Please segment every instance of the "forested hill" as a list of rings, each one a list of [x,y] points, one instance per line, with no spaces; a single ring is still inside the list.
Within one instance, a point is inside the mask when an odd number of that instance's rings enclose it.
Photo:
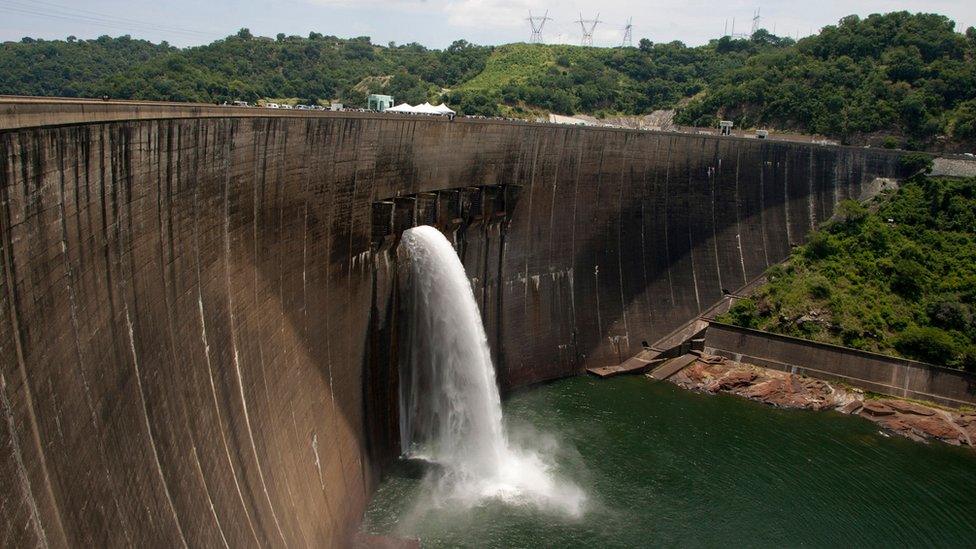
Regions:
[[[532,117],[542,113],[610,115],[642,115],[658,109],[676,109],[679,124],[709,126],[721,118],[734,120],[739,128],[761,127],[823,134],[851,143],[873,143],[914,148],[932,147],[971,150],[976,140],[976,28],[956,33],[953,22],[940,15],[900,12],[863,18],[850,16],[797,43],[760,29],[749,39],[722,38],[695,48],[676,42],[656,44],[644,39],[637,48],[586,48],[573,46],[513,44],[495,47],[477,46],[460,40],[443,50],[431,50],[417,44],[373,45],[367,37],[343,39],[312,32],[308,37],[279,35],[275,38],[254,37],[247,29],[209,45],[180,49],[125,37],[56,41],[25,39],[0,45],[0,94],[102,97],[212,102],[266,98],[296,98],[304,102],[337,99],[351,106],[363,106],[366,93],[387,93],[410,103],[445,100],[466,114]]]

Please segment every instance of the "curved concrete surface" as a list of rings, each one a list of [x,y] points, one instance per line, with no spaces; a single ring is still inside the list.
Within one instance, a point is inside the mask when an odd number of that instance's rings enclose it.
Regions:
[[[585,366],[616,363],[680,325],[781,258],[845,198],[865,195],[876,176],[896,176],[897,154],[881,151],[683,135],[485,121],[354,115],[278,116],[204,108],[142,120],[105,121],[65,103],[27,127],[0,129],[0,306],[0,366],[3,424],[0,428],[0,546],[164,546],[341,545],[357,524],[386,453],[372,432],[389,423],[389,374],[374,353],[391,347],[386,317],[392,304],[392,248],[372,248],[372,203],[392,197],[473,186],[521,186],[503,221],[472,217],[454,234],[477,292],[504,388],[577,373]]]

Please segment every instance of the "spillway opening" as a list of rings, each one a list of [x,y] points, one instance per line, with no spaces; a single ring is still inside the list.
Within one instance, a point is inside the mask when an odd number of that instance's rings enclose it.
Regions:
[[[474,290],[483,316],[499,317],[500,273],[506,231],[522,187],[515,185],[462,187],[397,196],[373,202],[371,230],[373,266],[373,294],[365,362],[363,370],[366,446],[372,467],[369,482],[374,483],[402,452],[400,416],[400,370],[402,346],[406,325],[402,320],[404,306],[398,280],[402,273],[396,255],[403,233],[411,228],[425,225],[435,227],[450,240],[472,277],[478,281]],[[496,322],[488,338],[495,343],[501,338],[500,326]]]
[[[576,516],[582,513],[586,497],[575,484],[557,478],[546,455],[510,442],[503,420],[500,396],[488,341],[470,280],[453,246],[437,228],[421,226],[404,232],[398,251],[398,285],[400,294],[399,347],[399,447],[404,458],[421,460],[434,464],[427,472],[431,505],[473,507],[490,500],[535,507]]]

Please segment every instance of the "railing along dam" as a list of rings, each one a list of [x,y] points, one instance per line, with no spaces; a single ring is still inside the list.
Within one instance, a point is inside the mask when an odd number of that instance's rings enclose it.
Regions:
[[[393,298],[394,249],[389,240],[422,217],[430,197],[449,215],[436,222],[454,238],[476,291],[503,389],[581,372],[584,366],[614,364],[679,326],[786,255],[844,199],[869,195],[875,177],[898,177],[895,152],[727,138],[460,119],[454,120],[347,113],[305,114],[187,105],[9,100],[0,101],[0,302],[0,368],[4,422],[0,430],[0,492],[4,507],[0,546],[337,545],[354,529],[377,478],[377,464],[389,450],[374,431],[388,424],[389,355],[394,342],[382,326]]]

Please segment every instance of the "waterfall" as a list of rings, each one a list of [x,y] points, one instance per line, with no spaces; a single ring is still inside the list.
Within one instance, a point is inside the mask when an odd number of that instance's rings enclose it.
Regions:
[[[571,483],[558,482],[552,472],[552,466],[538,453],[514,447],[506,437],[494,367],[479,310],[463,266],[451,244],[440,231],[427,225],[404,231],[399,249],[401,294],[406,318],[401,339],[400,404],[401,447],[405,456],[423,459],[436,464],[437,483],[443,496],[453,503],[474,505],[488,498],[520,503],[527,502],[543,507],[554,507],[572,515],[581,514],[585,497],[581,490]]]

